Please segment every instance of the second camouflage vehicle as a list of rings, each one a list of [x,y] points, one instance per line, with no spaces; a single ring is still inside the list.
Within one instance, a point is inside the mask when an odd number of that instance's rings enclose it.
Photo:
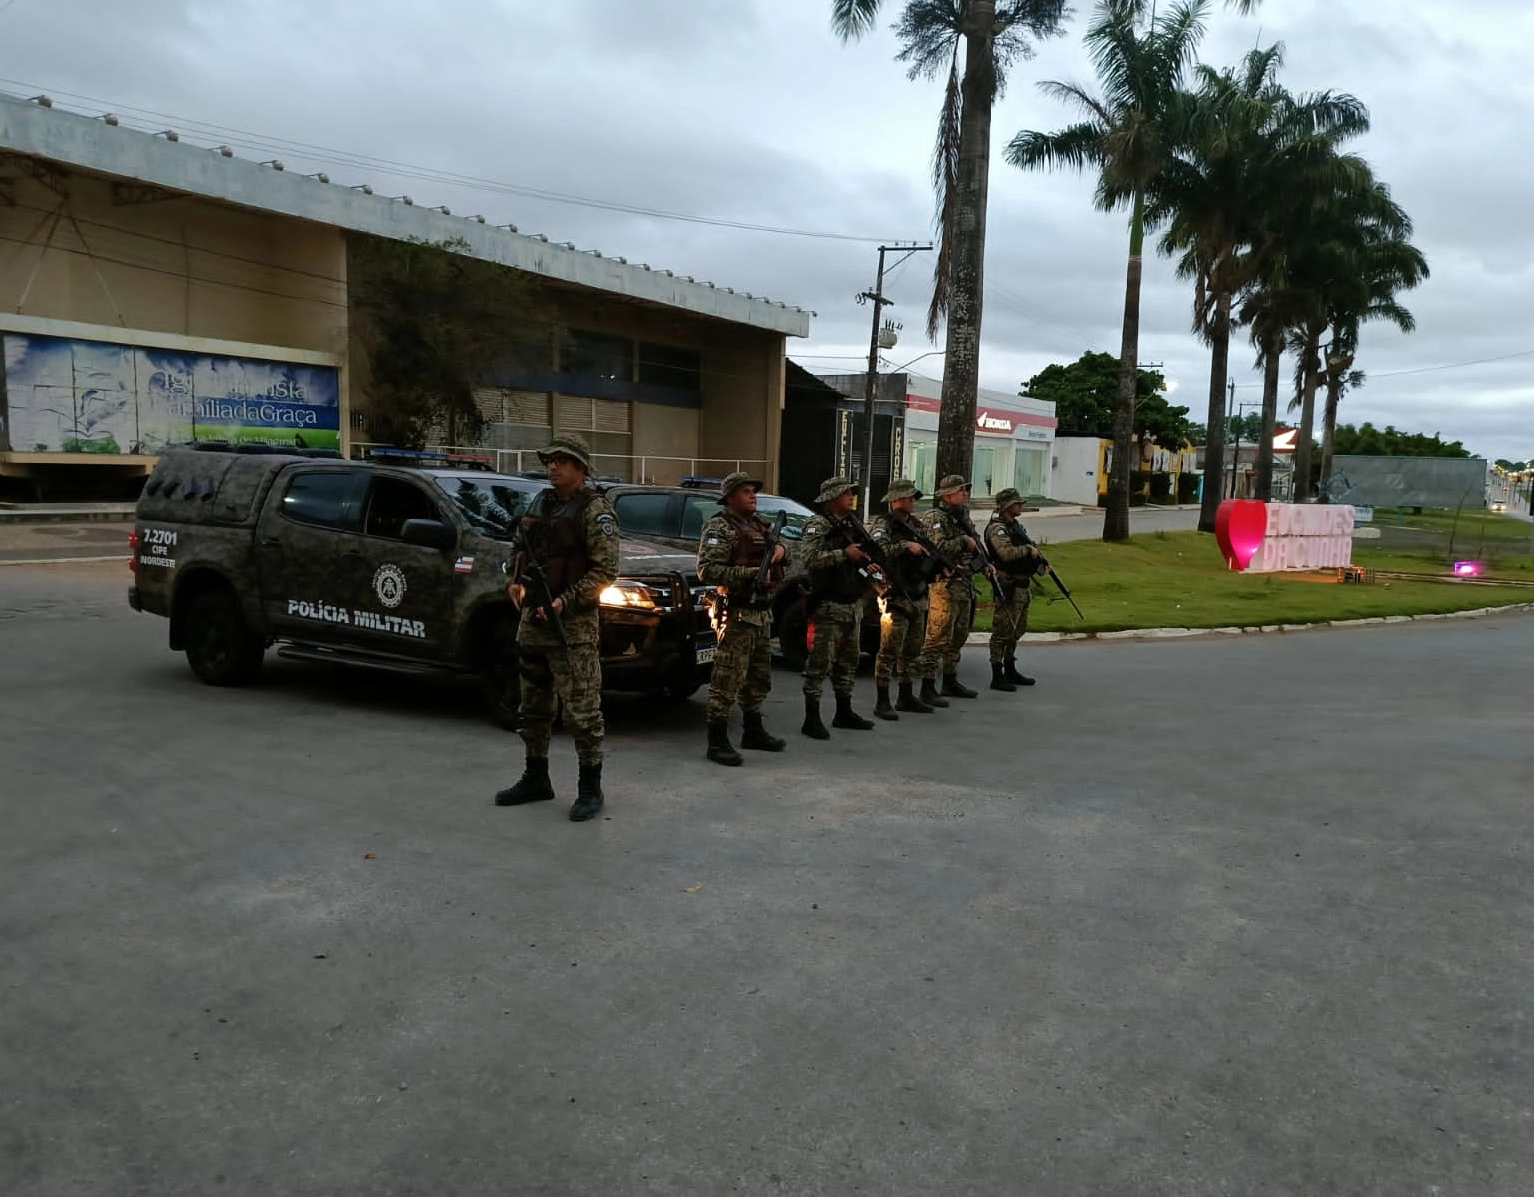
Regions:
[[[210,685],[238,685],[254,679],[270,646],[282,656],[406,672],[477,676],[496,721],[514,726],[518,704],[515,634],[519,614],[506,595],[506,569],[512,560],[518,521],[542,486],[535,480],[473,470],[403,466],[307,457],[288,452],[252,452],[186,447],[163,454],[137,505],[132,562],[135,578],[129,597],[133,609],[168,617],[170,648],[185,651],[193,672]],[[625,536],[621,542],[620,577],[601,597],[601,640],[604,687],[688,696],[707,680],[716,642],[692,555]]]

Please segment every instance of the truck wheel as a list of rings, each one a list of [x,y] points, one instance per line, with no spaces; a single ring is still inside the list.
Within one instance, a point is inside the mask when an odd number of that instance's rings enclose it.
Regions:
[[[808,653],[808,623],[803,599],[794,602],[783,610],[777,622],[776,632],[782,657],[786,667],[796,672],[802,671],[807,663]]]
[[[233,593],[223,588],[207,591],[193,598],[185,616],[185,651],[190,667],[203,683],[219,686],[238,686],[251,682],[260,669],[265,649],[264,641],[247,627],[237,599]]]
[[[520,725],[520,678],[516,637],[518,621],[514,616],[504,615],[496,618],[481,644],[480,684],[490,718],[499,726],[508,730],[516,730]]]

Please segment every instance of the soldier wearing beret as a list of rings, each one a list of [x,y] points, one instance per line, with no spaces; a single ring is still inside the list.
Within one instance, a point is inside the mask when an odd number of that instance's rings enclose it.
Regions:
[[[744,761],[729,740],[728,717],[738,699],[743,715],[742,748],[781,752],[786,742],[769,734],[764,726],[762,708],[771,687],[771,592],[783,580],[786,551],[781,543],[770,544],[772,527],[755,512],[761,482],[740,471],[724,478],[720,500],[723,510],[708,521],[701,532],[698,553],[698,574],[703,583],[717,587],[720,597],[715,609],[723,614],[707,700],[708,759],[726,766],[740,766]],[[759,586],[764,560],[770,558],[765,586]]]
[[[801,535],[801,562],[810,575],[811,593],[807,603],[814,641],[804,673],[805,720],[800,731],[815,740],[831,738],[820,714],[820,702],[827,673],[831,674],[836,706],[832,727],[868,731],[874,724],[853,712],[851,701],[859,653],[861,610],[864,599],[880,576],[872,559],[860,546],[850,518],[856,495],[856,484],[843,477],[825,480],[816,500],[821,512],[806,522]]]
[[[563,701],[566,721],[576,745],[579,763],[577,798],[568,815],[572,821],[591,820],[603,807],[601,783],[605,731],[601,706],[601,668],[598,615],[599,595],[618,578],[619,528],[611,506],[588,485],[592,453],[583,437],[561,434],[537,455],[547,470],[550,486],[534,498],[521,522],[523,550],[515,561],[507,593],[522,612],[517,632],[521,694],[522,730],[527,759],[521,779],[495,796],[496,805],[516,805],[554,799],[548,761],[556,696]],[[525,605],[536,598],[527,585],[527,571],[533,563],[542,569],[563,634],[562,639],[548,610]]]
[[[987,549],[998,573],[995,607],[989,654],[992,676],[990,689],[1010,692],[1021,686],[1035,685],[1035,679],[1022,674],[1016,668],[1017,645],[1027,629],[1032,581],[1041,556],[1018,519],[1024,505],[1020,492],[1007,487],[995,496],[996,507],[984,533]]]

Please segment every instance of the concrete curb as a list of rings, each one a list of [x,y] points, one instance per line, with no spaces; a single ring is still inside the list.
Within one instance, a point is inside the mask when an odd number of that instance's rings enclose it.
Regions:
[[[64,522],[68,523],[107,521],[127,522],[134,518],[136,503],[69,506],[55,505],[31,507],[0,507],[0,526],[11,524]]]
[[[1057,633],[1025,633],[1022,643],[1028,646],[1079,641],[1111,641],[1141,639],[1181,639],[1198,637],[1303,632],[1328,629],[1480,617],[1521,613],[1534,613],[1534,602],[1453,612],[1369,617],[1347,620],[1335,620],[1304,624],[1284,624],[1243,627],[1134,629],[1104,632]],[[989,643],[990,633],[971,633],[965,647],[985,646]]]
[[[8,566],[29,566],[63,564],[102,563],[114,562],[126,564],[130,559],[129,554],[114,554],[116,555],[58,557],[10,560],[0,560],[0,568]]]

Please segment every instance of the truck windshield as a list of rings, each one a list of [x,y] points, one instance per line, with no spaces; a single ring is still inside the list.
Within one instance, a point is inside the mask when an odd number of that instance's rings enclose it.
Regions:
[[[525,492],[510,485],[505,480],[491,477],[439,477],[435,479],[477,531],[496,538],[509,539],[514,536],[516,522],[526,509],[538,488]]]

